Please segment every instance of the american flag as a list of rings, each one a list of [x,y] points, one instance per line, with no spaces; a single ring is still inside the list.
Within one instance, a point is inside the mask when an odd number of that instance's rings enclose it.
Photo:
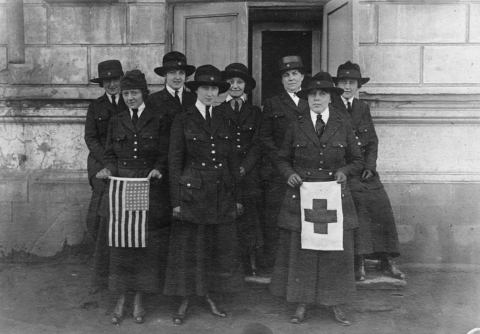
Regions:
[[[109,194],[109,210],[110,210],[108,231],[109,239],[109,246],[114,247],[127,247],[142,248],[147,246],[147,235],[149,199],[149,180],[145,178],[130,178],[110,177]]]

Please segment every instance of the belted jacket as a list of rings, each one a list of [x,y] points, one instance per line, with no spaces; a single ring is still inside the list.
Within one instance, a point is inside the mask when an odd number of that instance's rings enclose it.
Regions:
[[[376,163],[378,156],[378,140],[370,111],[370,108],[368,104],[354,97],[352,105],[352,110],[351,115],[347,110],[342,99],[338,96],[333,103],[338,110],[341,117],[349,121],[355,133],[357,144],[361,150],[362,156],[364,159],[364,167],[362,171],[349,180],[350,189],[354,190],[360,188],[374,189],[383,187],[376,171]],[[374,176],[367,180],[361,180],[361,175],[363,170],[370,170],[373,172]]]
[[[282,93],[267,100],[264,105],[260,130],[259,131],[259,139],[263,153],[267,158],[266,164],[273,167],[279,150],[283,142],[287,128],[292,122],[296,122],[302,115],[305,111],[309,111],[308,101],[301,99],[300,98],[298,107],[294,102],[285,89]],[[273,177],[270,180],[277,182],[282,182],[278,174],[274,173]]]
[[[330,105],[330,117],[320,138],[316,134],[314,126],[310,116],[310,110],[304,113],[298,121],[291,124],[286,132],[285,139],[279,151],[276,161],[277,170],[285,183],[292,174],[297,173],[303,180],[309,182],[334,181],[334,174],[338,171],[342,172],[349,178],[361,171],[363,167],[363,160],[353,132],[349,123],[340,116],[334,107]],[[288,187],[278,221],[280,227],[300,231],[301,223],[300,200],[299,188]],[[344,185],[342,189],[342,204],[344,216],[344,230],[359,226],[356,213],[348,186]]]
[[[211,124],[207,124],[204,117],[196,107],[192,106],[186,112],[175,117],[171,130],[169,156],[169,163],[171,200],[173,208],[180,206],[181,214],[181,220],[199,224],[218,224],[236,219],[236,201],[235,182],[239,180],[239,166],[235,144],[235,141],[228,125],[228,121],[221,112],[222,108],[214,107],[212,111]]]
[[[105,167],[104,160],[104,154],[107,137],[109,120],[112,116],[126,109],[128,109],[121,94],[116,109],[111,103],[106,94],[91,102],[88,108],[86,119],[84,137],[87,146],[89,150],[87,165],[89,180],[93,177],[101,170]]]

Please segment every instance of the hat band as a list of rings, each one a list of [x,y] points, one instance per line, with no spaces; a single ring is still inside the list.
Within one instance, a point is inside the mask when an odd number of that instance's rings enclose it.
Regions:
[[[187,65],[186,62],[182,61],[178,60],[180,61],[170,61],[163,63],[163,67],[174,67],[185,66]]]
[[[287,63],[281,64],[280,69],[281,71],[286,70],[299,68],[303,67],[303,64],[299,62],[291,62]]]
[[[335,85],[334,87],[333,83],[326,81],[314,81],[316,82],[311,82],[308,86],[307,90],[314,89],[320,89],[331,88],[335,88]]]
[[[217,82],[221,80],[213,75],[199,75],[201,76],[196,76],[194,81],[209,82]]]
[[[124,75],[123,71],[119,70],[104,70],[99,73],[99,78],[117,77],[120,77]]]
[[[357,78],[361,78],[361,74],[359,71],[355,70],[342,70],[338,72],[337,77],[346,77]]]

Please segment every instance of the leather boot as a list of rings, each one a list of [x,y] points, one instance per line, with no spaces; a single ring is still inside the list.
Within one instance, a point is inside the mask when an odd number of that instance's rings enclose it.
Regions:
[[[350,326],[351,323],[350,322],[345,314],[343,310],[339,305],[334,305],[336,306],[330,306],[330,308],[334,316],[334,319],[342,325],[345,326]]]
[[[360,281],[364,281],[365,279],[366,274],[365,273],[365,261],[363,255],[356,255],[354,260],[355,270],[355,280]]]
[[[142,303],[143,295],[141,292],[137,291],[134,297],[134,308],[133,312],[134,322],[139,323],[139,324],[144,322],[145,321],[146,313],[145,308],[144,310]]]
[[[121,294],[118,300],[115,308],[111,316],[110,321],[112,324],[117,325],[123,320],[124,314],[124,308],[126,299],[126,295],[125,294]]]
[[[400,270],[391,256],[387,255],[382,259],[380,260],[379,265],[380,270],[394,278],[403,279],[405,279],[405,274],[402,272]]]
[[[306,303],[299,303],[297,307],[296,311],[292,317],[290,318],[290,322],[294,324],[299,324],[303,322],[305,316],[306,308]]]
[[[226,317],[227,313],[223,311],[218,309],[213,301],[209,296],[210,295],[206,295],[206,301],[210,308],[211,313],[216,316],[221,317]]]
[[[183,298],[183,299],[179,308],[176,315],[173,318],[174,324],[178,326],[179,325],[183,324],[184,321],[186,317],[186,312],[188,307],[189,299],[188,297]]]

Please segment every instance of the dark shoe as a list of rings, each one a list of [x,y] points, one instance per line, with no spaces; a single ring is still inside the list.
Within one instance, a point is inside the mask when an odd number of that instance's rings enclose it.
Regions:
[[[182,301],[182,302],[177,313],[173,318],[174,325],[178,326],[183,324],[184,321],[186,317],[186,311],[188,307],[189,298],[184,298]]]
[[[146,316],[146,312],[142,304],[142,298],[143,296],[141,292],[136,292],[134,299],[134,307],[133,316],[134,322],[140,324],[145,322]]]
[[[306,304],[304,303],[300,303],[297,307],[296,311],[292,317],[290,318],[290,322],[294,324],[299,324],[303,322],[305,315],[306,308]]]
[[[401,279],[405,279],[405,274],[402,272],[400,270],[393,259],[389,256],[386,256],[386,257],[380,260],[379,266],[380,270],[394,278]]]
[[[218,309],[212,299],[207,295],[206,297],[206,301],[210,308],[211,313],[216,316],[221,317],[226,317],[227,313],[223,311]]]
[[[343,311],[341,307],[337,305],[338,306],[331,306],[330,308],[333,313],[334,317],[334,319],[342,325],[345,326],[350,326],[351,324],[346,316]]]
[[[124,312],[125,296],[123,293],[119,298],[116,306],[112,314],[111,315],[110,322],[115,325],[117,325],[123,320],[124,316]]]
[[[358,281],[364,281],[365,279],[366,274],[365,273],[365,261],[363,256],[361,255],[357,255],[359,256],[355,256],[355,280]]]

